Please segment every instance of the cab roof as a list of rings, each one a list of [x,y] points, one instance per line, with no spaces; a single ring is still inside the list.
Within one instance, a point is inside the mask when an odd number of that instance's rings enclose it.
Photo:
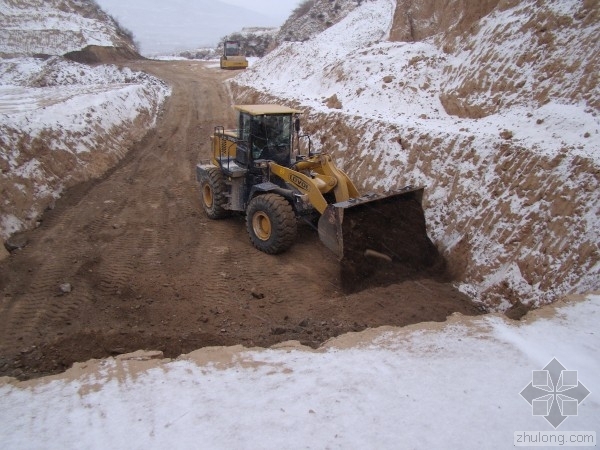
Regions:
[[[247,113],[253,116],[264,115],[287,114],[291,114],[302,113],[302,111],[294,109],[284,106],[272,104],[261,104],[257,105],[235,105],[234,108],[239,111]]]

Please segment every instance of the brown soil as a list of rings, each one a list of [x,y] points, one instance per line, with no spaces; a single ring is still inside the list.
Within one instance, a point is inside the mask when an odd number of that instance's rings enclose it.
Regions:
[[[70,52],[65,54],[64,57],[70,60],[81,63],[88,64],[107,63],[124,62],[132,60],[137,60],[144,59],[142,56],[129,48],[125,47],[107,47],[90,45],[81,50]]]
[[[241,344],[248,346],[267,346],[293,339],[314,347],[339,334],[384,325],[402,326],[423,321],[442,321],[453,312],[474,315],[481,311],[451,285],[417,273],[384,287],[372,287],[353,294],[343,294],[338,260],[320,243],[317,234],[309,225],[300,225],[297,243],[283,255],[269,256],[251,248],[242,216],[211,222],[201,210],[194,172],[196,162],[210,155],[209,137],[215,125],[232,125],[234,116],[222,81],[232,73],[203,67],[200,63],[143,61],[128,64],[134,68],[146,70],[169,81],[174,89],[156,129],[135,146],[120,164],[101,179],[72,188],[43,218],[40,228],[28,233],[28,245],[0,263],[0,374],[24,379],[59,372],[76,362],[144,349],[162,350],[168,358],[206,346]]]
[[[413,191],[409,190],[344,209],[343,234],[343,242],[344,254],[341,263],[341,280],[344,292],[356,292],[375,286],[385,286],[426,274],[428,277],[443,280],[446,276],[446,267],[443,259],[427,234],[424,213],[421,203],[422,190]]]

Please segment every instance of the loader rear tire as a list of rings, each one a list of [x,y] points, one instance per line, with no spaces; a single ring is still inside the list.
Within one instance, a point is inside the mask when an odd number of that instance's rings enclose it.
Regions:
[[[293,209],[289,202],[283,197],[277,194],[269,193],[268,194],[260,195],[252,199],[247,209],[246,219],[247,229],[251,241],[254,247],[263,252],[269,254],[276,254],[284,252],[294,243],[297,232],[297,220]]]
[[[203,208],[210,219],[220,219],[228,216],[230,212],[223,207],[227,204],[227,198],[226,196],[227,188],[223,174],[217,167],[213,167],[206,170],[206,174],[202,179],[200,183],[201,193],[201,199]]]

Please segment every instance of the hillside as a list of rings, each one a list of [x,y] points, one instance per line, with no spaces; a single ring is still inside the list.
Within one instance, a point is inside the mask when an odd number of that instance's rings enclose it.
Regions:
[[[547,0],[515,2],[427,1],[419,2],[380,0],[365,2],[336,24],[306,42],[285,43],[231,82],[236,102],[282,101],[305,109],[304,128],[321,149],[330,151],[363,189],[383,190],[410,184],[427,185],[424,203],[431,236],[445,254],[453,275],[463,291],[497,309],[518,308],[520,304],[541,305],[568,293],[598,289],[600,276],[598,175],[600,136],[598,73],[600,30],[597,2]]]
[[[0,190],[2,194],[0,209],[0,238],[6,240],[16,232],[36,227],[41,213],[47,208],[52,208],[55,201],[67,187],[101,175],[123,157],[132,143],[140,139],[154,123],[160,106],[170,89],[164,83],[148,75],[112,66],[91,67],[73,62],[58,56],[67,53],[74,59],[111,60],[117,55],[127,58],[135,54],[135,46],[113,21],[92,2],[80,0],[60,0],[23,2],[0,0],[0,56]],[[3,246],[0,259],[6,256]]]
[[[135,47],[129,34],[120,28],[114,20],[98,7],[95,2],[87,0],[30,0],[23,2],[16,0],[0,0],[0,57],[15,56],[28,56],[36,54],[59,55],[82,49],[89,45],[125,48],[135,52]]]
[[[279,32],[275,39],[276,45],[280,44],[287,41],[305,41],[315,36],[340,21],[364,1],[362,0],[303,0],[281,27]]]

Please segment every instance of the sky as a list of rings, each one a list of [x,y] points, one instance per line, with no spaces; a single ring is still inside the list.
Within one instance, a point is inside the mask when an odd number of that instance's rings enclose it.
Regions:
[[[97,0],[98,4],[107,12],[117,19],[124,27],[132,31],[143,55],[171,54],[178,51],[187,50],[216,45],[223,36],[238,31],[244,27],[261,26],[276,27],[282,25],[301,0],[256,0],[252,2],[241,0],[218,1],[214,0],[196,0],[192,2],[184,0],[172,0],[168,2],[161,0]]]
[[[244,0],[227,0],[223,3],[239,6],[256,11],[275,18],[283,23],[289,16],[291,12],[302,0],[256,0],[252,1]]]

